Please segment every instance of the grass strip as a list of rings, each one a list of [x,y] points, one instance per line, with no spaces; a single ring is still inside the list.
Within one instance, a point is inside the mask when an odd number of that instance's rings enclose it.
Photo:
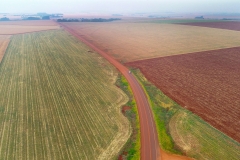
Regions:
[[[176,103],[165,95],[157,88],[154,85],[150,84],[140,72],[139,70],[132,70],[132,71],[144,90],[144,91],[147,96],[149,103],[150,101],[151,108],[153,112],[154,120],[155,121],[158,134],[159,143],[161,147],[163,150],[173,152],[171,153],[181,154],[181,152],[176,148],[175,147],[174,142],[169,132],[168,124],[173,115],[178,111],[178,107]],[[159,103],[159,99],[162,99],[161,103]]]
[[[131,136],[121,151],[122,159],[133,160],[139,160],[140,158],[140,149],[141,145],[140,140],[140,125],[138,112],[136,102],[133,95],[132,91],[129,84],[125,78],[125,77],[121,75],[117,80],[115,84],[119,87],[128,95],[129,99],[129,100],[125,106],[127,106],[131,108],[128,110],[126,110],[125,115],[127,117],[131,124],[132,128],[132,134]]]

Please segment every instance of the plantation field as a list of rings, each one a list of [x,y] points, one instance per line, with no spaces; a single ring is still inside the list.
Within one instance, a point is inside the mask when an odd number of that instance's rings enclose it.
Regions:
[[[195,115],[186,109],[183,108],[178,104],[168,97],[161,91],[155,86],[146,79],[142,73],[138,70],[132,70],[132,72],[144,86],[145,90],[148,95],[151,102],[152,110],[154,115],[159,137],[159,142],[162,149],[169,152],[169,151],[174,152],[179,154],[179,150],[186,155],[194,158],[198,160],[206,159],[213,160],[225,159],[238,160],[240,156],[240,144],[227,136],[204,121],[200,117]],[[166,152],[162,152],[163,157]],[[186,157],[181,157],[186,159]]]
[[[240,77],[240,47],[235,47],[237,48],[224,49],[212,51],[200,52],[189,54],[167,57],[146,60],[127,63],[128,66],[136,67],[140,69],[149,81],[150,81],[166,94],[185,108],[198,115],[213,126],[239,142],[240,142],[240,132],[239,123],[240,107],[239,109],[240,101],[240,85],[239,81]]]
[[[214,22],[200,23],[202,22],[194,23],[183,23],[183,25],[198,26],[202,27],[217,28],[222,29],[233,30],[240,31],[240,22],[238,21],[226,21],[224,22]]]
[[[131,128],[127,119],[122,114],[119,107],[128,101],[128,97],[118,88],[114,84],[116,80],[118,73],[114,67],[103,58],[94,52],[67,33],[61,30],[51,31],[32,33],[13,36],[3,60],[0,66],[0,142],[0,159],[8,160],[17,159],[89,159],[113,159],[117,154],[130,136]]]
[[[77,31],[81,36],[90,41],[100,48],[120,61],[125,62],[133,61],[143,59],[147,59],[155,57],[161,57],[180,54],[191,53],[193,52],[210,50],[240,46],[240,32],[227,30],[199,27],[182,25],[172,24],[144,23],[122,23],[118,22],[108,23],[76,23],[65,23],[64,24]]]
[[[3,35],[9,35],[20,34],[34,32],[41,31],[50,30],[59,29],[59,26],[32,26],[16,25],[0,25],[0,34]]]
[[[7,48],[8,44],[10,40],[10,36],[0,35],[0,63],[4,55],[5,51]]]

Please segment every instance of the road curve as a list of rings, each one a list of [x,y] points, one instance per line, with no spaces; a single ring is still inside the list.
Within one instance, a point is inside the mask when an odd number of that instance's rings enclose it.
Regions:
[[[128,68],[123,65],[106,53],[98,48],[93,44],[85,39],[81,36],[74,30],[62,23],[59,25],[61,26],[67,31],[73,35],[81,41],[90,47],[94,50],[101,55],[111,63],[122,73],[129,83],[135,98],[138,110],[140,122],[140,126],[141,148],[141,160],[155,160],[160,159],[160,148],[158,142],[158,138],[156,128],[153,117],[148,100],[146,96],[144,91],[139,83],[134,76],[130,73],[129,72]]]

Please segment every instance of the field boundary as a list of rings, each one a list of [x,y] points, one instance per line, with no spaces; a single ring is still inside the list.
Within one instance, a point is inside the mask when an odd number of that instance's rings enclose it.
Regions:
[[[0,34],[1,35],[10,35],[8,36],[14,35],[18,35],[31,33],[40,32],[49,31],[58,30],[62,28],[57,28],[55,29],[51,29],[41,30],[29,32],[16,33],[12,34]]]
[[[3,59],[9,44],[11,40],[10,38],[12,37],[8,37],[8,40],[5,40],[0,46],[0,64]]]

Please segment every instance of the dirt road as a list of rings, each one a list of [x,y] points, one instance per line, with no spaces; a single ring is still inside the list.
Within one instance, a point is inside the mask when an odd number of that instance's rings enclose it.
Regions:
[[[141,160],[159,160],[160,155],[160,151],[158,141],[157,133],[155,124],[153,118],[152,112],[149,105],[148,100],[141,86],[133,75],[129,72],[128,68],[124,66],[106,53],[95,46],[90,42],[85,39],[79,35],[76,31],[61,23],[61,25],[65,30],[69,32],[81,41],[90,47],[94,50],[101,55],[116,67],[125,77],[128,81],[130,85],[134,95],[137,104],[139,115],[140,120],[141,142]]]

